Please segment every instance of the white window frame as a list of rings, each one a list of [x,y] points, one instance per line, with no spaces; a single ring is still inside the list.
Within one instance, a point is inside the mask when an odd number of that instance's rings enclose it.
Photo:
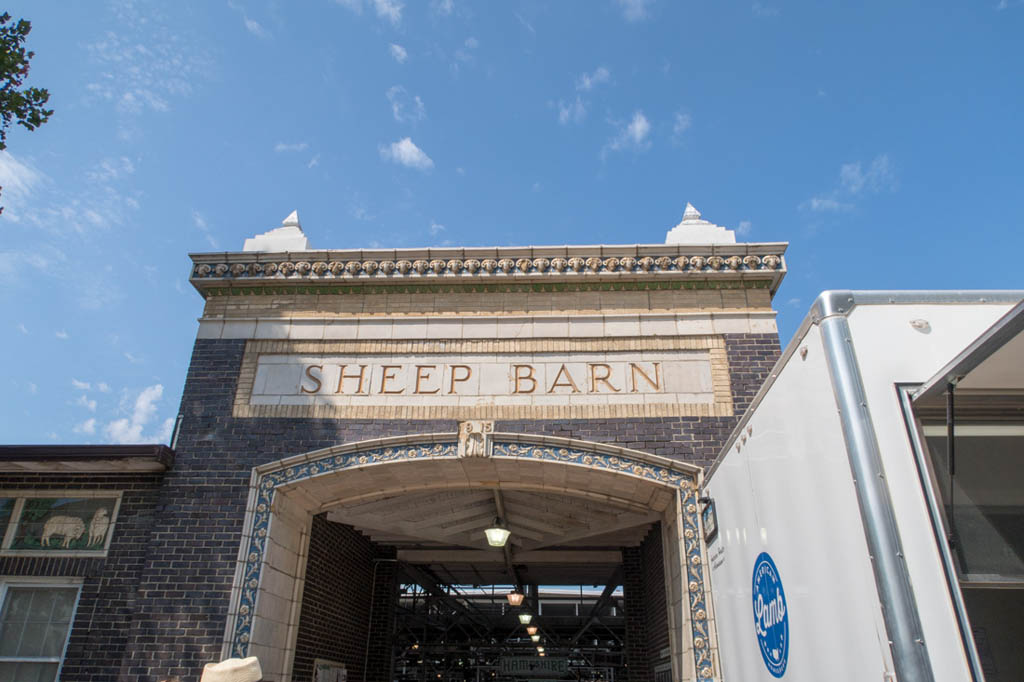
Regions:
[[[78,490],[74,489],[32,490],[0,490],[0,498],[16,498],[7,527],[0,542],[0,556],[25,556],[36,557],[51,556],[106,557],[116,528],[123,494],[121,490]],[[114,504],[104,545],[101,549],[90,550],[52,549],[47,550],[21,549],[13,549],[12,547],[26,499],[44,498],[113,499]]]
[[[0,576],[0,615],[5,605],[9,587],[15,587],[65,589],[75,588],[76,592],[68,628],[63,647],[59,658],[53,657],[20,657],[0,656],[0,663],[18,662],[35,663],[58,663],[55,680],[60,680],[64,662],[74,625],[81,596],[83,582],[83,578],[60,577]]]

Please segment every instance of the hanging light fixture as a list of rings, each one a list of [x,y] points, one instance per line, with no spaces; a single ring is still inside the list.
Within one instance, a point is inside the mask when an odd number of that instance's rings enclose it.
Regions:
[[[529,635],[536,635],[538,631],[538,627],[534,625],[533,625],[526,627],[526,630]]]
[[[506,527],[500,517],[496,517],[491,527],[487,528],[484,532],[487,538],[489,545],[495,547],[504,547],[507,542],[511,532]]]
[[[539,643],[541,636],[538,634],[533,634],[529,636],[534,643]]]
[[[538,654],[539,652],[542,656],[545,652],[545,650],[543,646],[538,646],[537,648]]]
[[[524,599],[524,595],[517,590],[513,590],[513,591],[507,594],[506,597],[510,605],[514,607],[517,607],[521,605]],[[502,546],[504,543],[502,541]]]
[[[523,612],[518,615],[519,620],[521,624],[526,625],[530,624],[533,616],[528,612]]]

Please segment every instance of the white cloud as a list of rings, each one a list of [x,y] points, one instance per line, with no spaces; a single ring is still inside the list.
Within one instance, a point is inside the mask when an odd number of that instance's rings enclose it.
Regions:
[[[22,162],[6,151],[0,151],[0,187],[2,191],[0,198],[4,204],[17,204],[29,197],[37,187],[46,180],[46,176],[27,163]],[[5,211],[5,217],[12,218],[11,212]]]
[[[194,225],[202,232],[210,246],[215,250],[219,248],[218,243],[212,235],[210,228],[206,219],[199,211],[193,209],[192,216]]]
[[[38,392],[38,385],[33,382],[29,382],[28,385],[29,393],[32,394],[37,394]]]
[[[321,155],[318,153],[313,156],[307,164],[307,168],[311,169],[319,165]]]
[[[627,21],[634,22],[644,19],[648,16],[648,9],[649,5],[653,4],[653,0],[616,0],[622,11],[624,17]]]
[[[876,156],[866,167],[859,161],[842,164],[839,171],[839,179],[837,187],[832,190],[806,200],[800,203],[799,209],[815,212],[840,212],[854,209],[853,199],[869,194],[875,194],[887,191],[896,191],[898,184],[894,167],[887,154],[883,153]]]
[[[445,16],[452,14],[454,8],[454,4],[453,0],[434,0],[431,4],[433,11],[437,14]]]
[[[397,0],[372,0],[374,8],[378,17],[387,19],[393,25],[398,25],[401,20],[401,15],[404,5]]]
[[[434,164],[431,158],[418,147],[408,136],[398,141],[380,147],[380,154],[383,159],[392,161],[407,167],[425,171],[433,168]]]
[[[777,16],[779,15],[780,11],[777,7],[766,6],[759,2],[754,2],[752,6],[752,13],[756,16],[766,17]]]
[[[637,110],[629,123],[624,126],[614,138],[608,142],[603,153],[608,150],[615,151],[627,150],[642,151],[651,147],[649,137],[651,126],[648,120],[641,110]]]
[[[61,340],[69,340],[69,334],[64,330],[60,330],[55,333],[55,337]]]
[[[446,230],[445,226],[432,220],[429,229],[431,236],[435,236],[442,232]]]
[[[243,25],[249,33],[259,38],[265,39],[270,37],[269,32],[258,22],[249,17],[244,8],[229,0],[228,6],[239,13],[243,21]]]
[[[107,383],[103,382],[99,382],[97,385],[97,389],[103,393],[107,393],[111,391],[110,387]]]
[[[289,143],[279,142],[274,146],[274,151],[279,153],[284,152],[294,152],[306,150],[308,147],[308,143],[304,142],[294,143]]]
[[[72,387],[79,390],[90,390],[92,385],[88,382],[83,382],[73,378],[71,380]]]
[[[523,27],[527,29],[531,34],[536,34],[536,30],[534,26],[518,13],[514,12],[513,14]]]
[[[558,104],[558,119],[560,124],[564,125],[570,122],[577,123],[582,122],[586,115],[586,106],[580,97],[576,96],[574,100],[567,104],[560,100]]]
[[[596,86],[606,82],[610,79],[610,70],[600,65],[592,74],[585,73],[581,75],[576,85],[576,89],[582,91],[590,91]]]
[[[148,5],[144,8],[136,3],[123,2],[116,7],[123,30],[107,32],[99,39],[85,46],[99,68],[95,69],[96,77],[85,85],[87,100],[109,102],[123,116],[133,116],[146,111],[167,112],[175,99],[190,96],[194,84],[206,81],[214,71],[207,47],[197,38],[198,34],[184,34],[171,28],[170,12],[159,5]],[[136,125],[123,123],[119,134],[127,140],[137,134]]]
[[[410,97],[405,88],[399,85],[395,85],[388,89],[385,94],[391,106],[394,119],[399,122],[413,123],[426,117],[425,107],[421,99],[418,95]]]
[[[122,354],[131,364],[139,364],[143,362],[143,358],[138,357],[127,351]]]
[[[682,112],[676,112],[673,117],[672,140],[676,143],[680,142],[684,133],[692,127],[692,118],[688,113]]]
[[[107,183],[135,173],[135,164],[128,158],[123,156],[118,158],[107,158],[103,159],[91,170],[86,173],[86,176],[89,180],[100,183]]]
[[[27,328],[24,323],[18,323],[16,327],[20,332],[27,335],[29,332]]]
[[[894,190],[896,186],[895,172],[887,154],[881,154],[874,159],[866,170],[862,170],[862,165],[859,161],[842,165],[840,171],[840,184],[842,188],[852,194],[859,194],[866,189],[873,192],[878,192],[884,190]]]
[[[79,396],[75,403],[77,405],[84,407],[90,411],[95,412],[97,405],[97,401],[89,398],[84,394]]]
[[[570,123],[581,123],[586,117],[588,102],[581,97],[580,92],[590,92],[600,84],[608,82],[610,78],[610,70],[600,65],[591,73],[582,73],[576,81],[575,87],[577,94],[567,102],[563,100],[558,101],[557,106],[559,123],[563,125]]]
[[[464,46],[469,49],[475,49],[479,47],[479,41],[474,37],[468,37],[464,42]]]
[[[144,388],[135,399],[130,416],[110,422],[105,428],[106,435],[114,442],[119,444],[153,442],[165,442],[169,439],[173,421],[172,417],[167,419],[158,427],[156,434],[144,435],[143,430],[147,428],[157,413],[156,403],[162,398],[163,385],[158,384]]]
[[[97,418],[90,418],[72,427],[73,432],[90,435],[95,435]]]
[[[748,220],[740,221],[736,230],[737,235],[741,236],[745,236],[749,235],[752,229],[752,222]]]
[[[362,0],[334,0],[336,4],[340,5],[356,13],[357,14],[361,14],[362,10]]]
[[[405,63],[408,57],[408,52],[403,46],[393,43],[388,46],[392,57],[400,64]]]

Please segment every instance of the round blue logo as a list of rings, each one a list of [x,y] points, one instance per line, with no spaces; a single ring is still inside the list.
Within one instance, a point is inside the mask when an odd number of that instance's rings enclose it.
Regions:
[[[788,655],[789,636],[788,617],[784,590],[778,570],[769,554],[762,552],[757,558],[754,564],[752,583],[752,593],[754,624],[760,650],[765,664],[770,673],[777,678],[782,677],[786,670]]]

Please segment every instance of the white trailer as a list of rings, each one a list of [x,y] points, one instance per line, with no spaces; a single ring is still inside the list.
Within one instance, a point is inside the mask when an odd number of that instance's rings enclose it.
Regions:
[[[705,477],[703,492],[704,524],[721,679],[730,682],[783,679],[804,681],[999,682],[1024,680],[1024,308],[1024,292],[823,292]]]

